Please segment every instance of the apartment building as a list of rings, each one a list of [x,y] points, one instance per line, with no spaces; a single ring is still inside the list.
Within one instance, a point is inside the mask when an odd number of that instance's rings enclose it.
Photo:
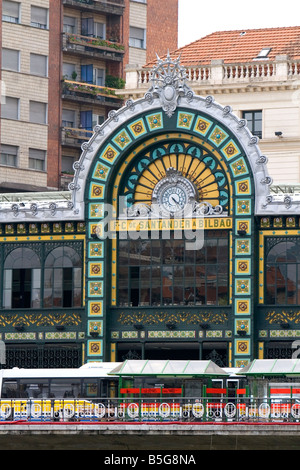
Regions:
[[[81,154],[81,145],[91,137],[95,125],[101,125],[107,118],[110,111],[119,109],[123,103],[123,97],[116,94],[116,89],[124,87],[125,69],[127,65],[141,66],[155,56],[155,52],[164,53],[168,47],[175,48],[177,44],[178,16],[178,0],[168,0],[162,5],[156,0],[38,0],[3,0],[1,7],[2,22],[0,32],[2,40],[1,67],[2,98],[1,103],[1,132],[0,192],[64,190],[72,180],[73,166]],[[165,32],[161,32],[161,21],[165,22]]]

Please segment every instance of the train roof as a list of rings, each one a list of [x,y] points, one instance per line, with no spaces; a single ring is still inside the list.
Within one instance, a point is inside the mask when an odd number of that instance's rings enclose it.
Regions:
[[[228,373],[213,362],[209,360],[205,361],[181,360],[127,360],[111,371],[110,374],[121,376],[179,376],[183,377],[190,376],[194,377],[205,376],[229,376]]]
[[[276,376],[274,375],[296,376],[300,376],[300,359],[255,359],[248,365],[243,368],[237,373],[238,375],[253,376],[264,376],[269,375]]]
[[[120,364],[118,363],[102,363],[88,363],[81,367],[77,368],[56,368],[28,369],[18,368],[8,369],[4,369],[0,371],[0,375],[3,378],[55,378],[74,378],[105,377],[109,377],[111,378],[113,374],[110,374],[111,370]]]

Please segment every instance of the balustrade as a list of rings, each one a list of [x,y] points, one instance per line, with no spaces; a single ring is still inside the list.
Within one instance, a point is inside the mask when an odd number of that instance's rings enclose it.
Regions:
[[[224,64],[224,61],[212,61],[209,65],[191,66],[186,66],[187,79],[191,86],[212,85],[240,84],[249,82],[276,81],[290,80],[300,76],[300,61],[291,61],[285,56],[278,56],[275,61],[256,61],[245,63]],[[151,76],[151,69],[145,68],[135,70],[133,69],[127,69],[126,89],[143,88],[149,87]]]

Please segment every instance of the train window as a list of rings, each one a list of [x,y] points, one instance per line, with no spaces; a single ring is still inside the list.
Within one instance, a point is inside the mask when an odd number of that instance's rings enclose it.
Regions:
[[[223,380],[221,379],[212,379],[212,387],[218,389],[222,389],[223,387]]]
[[[67,378],[59,379],[56,378],[51,380],[50,389],[51,397],[58,398],[79,398],[81,395],[81,379],[74,379],[76,378],[65,379]]]
[[[83,392],[83,397],[99,397],[98,380],[97,378],[91,378],[87,379],[84,379],[83,382],[83,387],[82,394]]]
[[[203,392],[202,390],[202,386],[203,384],[201,380],[186,380],[184,383],[185,396],[188,397],[196,397],[194,398],[202,397]]]
[[[109,381],[109,383],[107,385],[107,397],[112,398],[116,397],[118,392],[118,382],[116,381]]]
[[[20,398],[26,398],[33,399],[37,398],[44,399],[49,397],[49,381],[46,379],[21,379],[20,382],[20,389],[19,394]]]
[[[2,395],[1,393],[2,398],[18,398],[18,385],[17,380],[5,380],[3,381],[2,390]]]

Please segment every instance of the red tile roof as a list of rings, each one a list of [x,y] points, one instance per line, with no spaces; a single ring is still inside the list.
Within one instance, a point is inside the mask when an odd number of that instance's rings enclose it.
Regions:
[[[256,29],[225,31],[215,32],[174,51],[170,51],[171,57],[175,58],[181,54],[180,64],[184,66],[203,65],[210,64],[211,60],[223,59],[225,63],[239,63],[252,62],[257,56],[263,48],[272,48],[267,59],[274,60],[277,55],[285,54],[294,60],[300,59],[300,26],[294,27],[287,27],[260,29]],[[148,66],[152,66],[155,62],[151,62]]]

